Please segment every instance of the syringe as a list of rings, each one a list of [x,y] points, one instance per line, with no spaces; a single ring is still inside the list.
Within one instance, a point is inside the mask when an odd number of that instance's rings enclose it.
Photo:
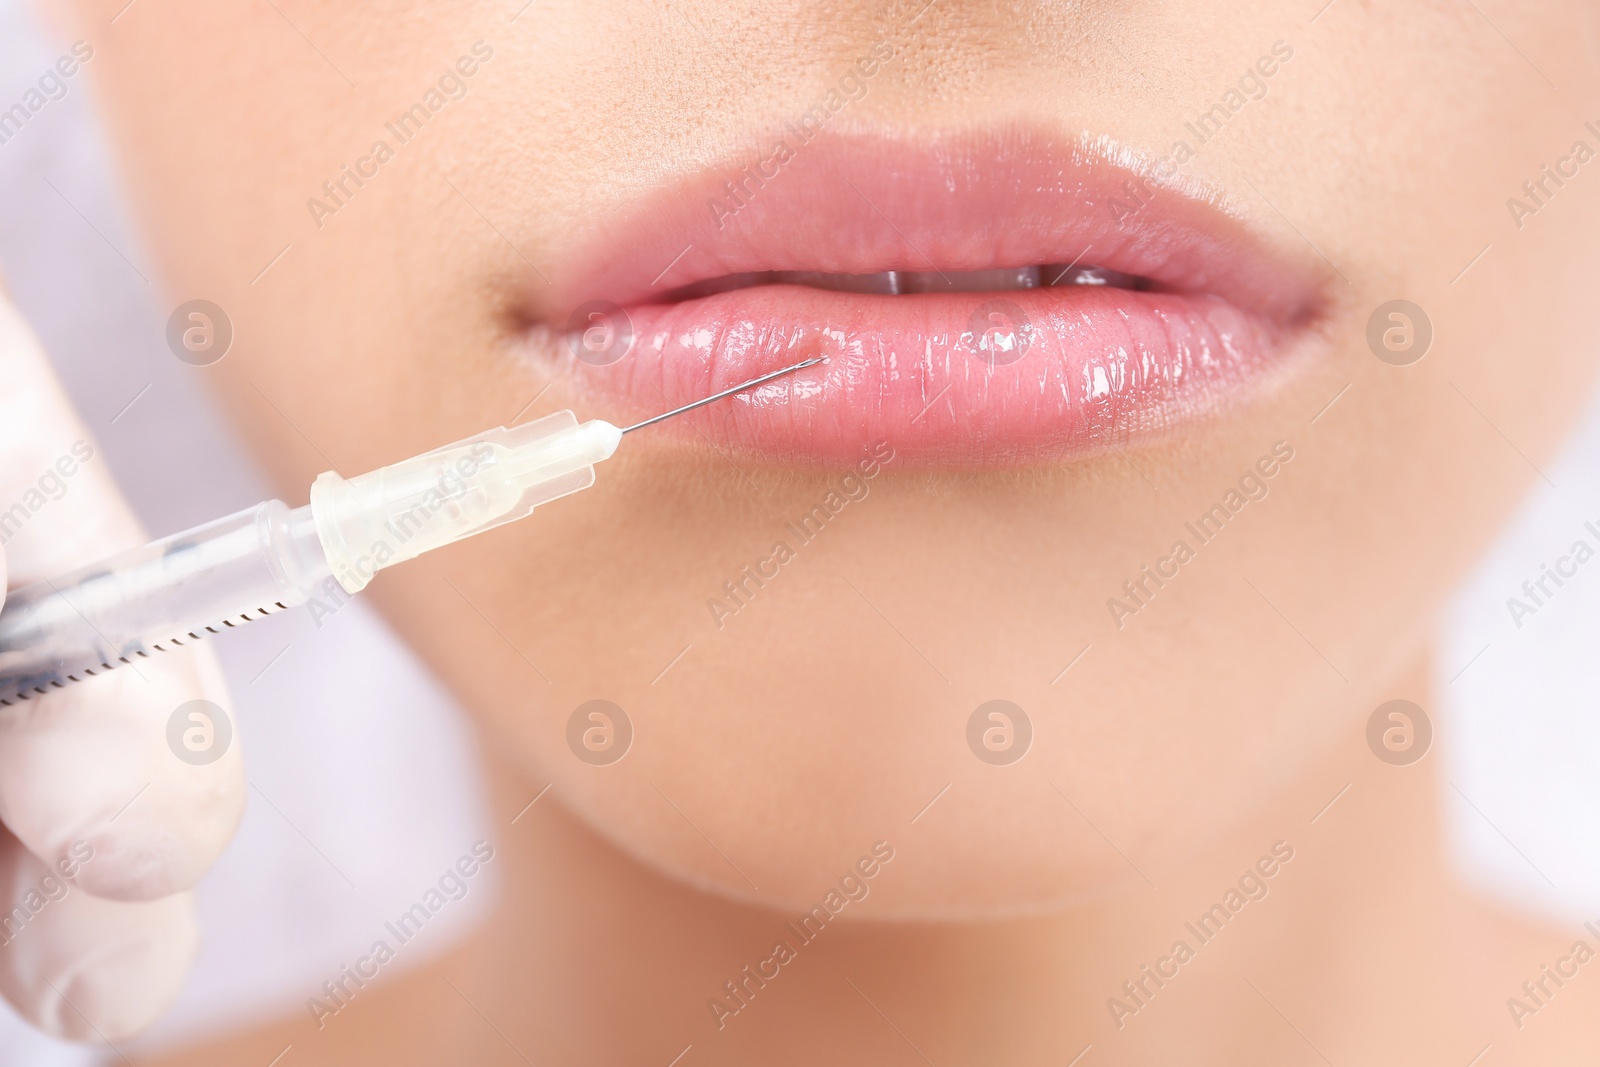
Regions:
[[[378,570],[525,516],[538,506],[593,485],[595,464],[613,455],[624,435],[818,363],[819,356],[785,367],[623,429],[598,419],[580,424],[570,409],[517,426],[498,428],[347,480],[329,470],[313,481],[309,504],[293,510],[277,499],[128,551],[59,577],[41,580],[7,593],[0,615],[0,705],[7,706],[310,600],[330,576],[348,593],[360,592]]]

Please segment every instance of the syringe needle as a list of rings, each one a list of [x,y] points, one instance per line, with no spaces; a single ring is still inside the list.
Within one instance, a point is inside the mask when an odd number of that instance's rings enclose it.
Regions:
[[[359,593],[378,571],[530,514],[537,507],[595,484],[594,465],[614,455],[622,435],[825,361],[817,356],[758,377],[622,430],[600,419],[580,423],[569,409],[514,427],[500,427],[349,479],[327,471],[312,484],[309,505],[293,510],[276,500],[8,593],[0,607],[0,707],[9,706],[167,649],[183,646],[275,610],[320,603],[332,578],[345,595]]]
[[[812,358],[782,369],[771,372],[715,394],[625,428],[621,432],[626,434],[752,388],[766,382],[810,366],[825,362],[821,356]]]

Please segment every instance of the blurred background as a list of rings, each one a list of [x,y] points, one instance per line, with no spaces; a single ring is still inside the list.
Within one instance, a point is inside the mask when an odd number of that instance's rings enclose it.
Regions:
[[[359,599],[316,623],[304,608],[242,628],[214,645],[229,680],[232,714],[251,783],[239,836],[197,891],[205,947],[180,1001],[147,1043],[160,1043],[295,1010],[382,935],[382,923],[409,907],[477,839],[494,839],[476,776],[470,727],[450,698]],[[164,535],[274,496],[205,393],[205,369],[179,363],[164,344],[165,318],[180,300],[159,287],[122,210],[82,74],[67,81],[69,89],[0,146],[0,259],[15,302],[38,331],[98,448],[94,463],[107,463],[152,537]],[[0,99],[18,100],[63,50],[41,30],[28,3],[0,0]],[[492,863],[397,956],[390,973],[424,960],[482,918],[494,895]],[[37,1035],[0,1001],[0,1065],[99,1064],[102,1054]]]
[[[317,625],[304,608],[257,623],[215,645],[231,684],[233,714],[251,780],[248,806],[238,837],[198,890],[204,949],[178,1005],[141,1046],[160,1045],[299,1010],[341,966],[367,950],[387,919],[407,907],[478,839],[495,840],[476,774],[471,731],[450,698],[359,599]],[[1545,476],[1440,621],[1434,727],[1451,843],[1464,878],[1511,903],[1575,922],[1600,918],[1600,644],[1600,566],[1583,569],[1544,607],[1516,627],[1505,601],[1583,536],[1585,521],[1600,521],[1600,408],[1594,411]],[[209,520],[273,495],[205,392],[206,369],[180,363],[165,346],[164,323],[177,303],[209,294],[164,292],[129,225],[81,76],[0,147],[0,257],[16,303],[36,328],[109,467],[153,537]],[[16,101],[67,47],[47,37],[24,0],[0,0],[0,101]],[[493,898],[492,865],[399,956],[389,974],[428,958],[485,916]],[[76,1065],[102,1062],[102,1054],[35,1035],[0,1002],[0,1065]]]

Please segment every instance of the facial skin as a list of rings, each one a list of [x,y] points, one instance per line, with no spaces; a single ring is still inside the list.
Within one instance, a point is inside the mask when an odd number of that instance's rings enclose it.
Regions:
[[[1158,872],[1247,809],[1388,690],[1446,592],[1530,479],[1587,394],[1596,196],[1581,177],[1518,230],[1503,202],[1579,136],[1592,62],[1565,9],[1507,15],[1504,28],[1564,91],[1558,94],[1468,8],[1334,9],[1312,26],[1262,3],[1126,11],[1049,5],[1004,12],[938,7],[845,121],[860,130],[914,134],[1009,120],[1107,136],[1150,158],[1279,39],[1297,56],[1189,168],[1286,254],[1331,267],[1327,337],[1269,394],[1148,448],[1001,474],[885,473],[870,495],[719,632],[705,605],[837,476],[721,457],[690,436],[638,437],[587,494],[514,526],[383,575],[370,593],[527,770],[603,834],[649,862],[706,888],[791,906],[873,840],[906,837],[908,820],[948,782],[951,790],[881,894],[884,913],[931,916],[1028,909],[1132,877],[1127,863]],[[519,332],[513,295],[563,271],[588,236],[636,200],[738,150],[888,30],[869,5],[665,11],[649,5],[538,5],[513,23],[502,5],[260,7],[193,3],[128,13],[106,34],[101,5],[82,5],[78,24],[105,42],[93,65],[135,199],[171,295],[205,294],[232,316],[238,341],[214,375],[291,500],[325,467],[353,474],[526,415],[585,402],[549,331]],[[1281,440],[1295,451],[1269,491],[1121,630],[1105,603]],[[306,202],[479,39],[494,49],[467,90],[319,229]],[[974,707],[999,696],[1025,708],[1037,734],[1028,759],[1003,772],[971,758],[963,728]],[[570,711],[596,697],[626,708],[637,734],[628,759],[599,771],[572,758],[563,731]],[[1437,338],[1427,359],[1404,369],[1378,362],[1364,340],[1367,316],[1397,296],[1425,307]]]
[[[841,472],[718,453],[691,430],[632,438],[591,490],[524,521],[381,575],[368,593],[466,703],[532,796],[542,788],[606,840],[675,880],[752,903],[801,909],[879,839],[894,844],[894,867],[872,884],[873,918],[950,919],[1034,913],[1168,876],[1250,819],[1267,846],[1305,821],[1272,802],[1393,696],[1431,704],[1417,664],[1437,609],[1582,410],[1591,386],[1600,172],[1587,165],[1518,226],[1505,202],[1582,137],[1596,106],[1593,17],[1578,3],[1496,8],[1492,27],[1470,4],[1414,3],[1395,8],[1343,0],[1322,12],[1261,2],[932,6],[840,128],[912,139],[1006,123],[1111,141],[1153,160],[1278,40],[1295,55],[1185,170],[1277,253],[1321,277],[1319,323],[1269,385],[1161,439],[1069,461],[987,473],[887,468],[829,529],[719,629],[706,604],[837,482]],[[892,27],[875,4],[559,4],[222,4],[196,1],[137,6],[107,27],[120,3],[79,3],[64,17],[98,49],[91,67],[131,194],[172,301],[203,295],[232,316],[235,347],[210,373],[292,503],[320,470],[355,474],[510,421],[574,406],[581,418],[645,416],[593,393],[556,334],[569,309],[552,298],[593,241],[650,196],[729,160],[814,97]],[[320,227],[306,204],[478,40],[494,54],[428,126]],[[1120,628],[1106,605],[1282,441],[1293,455],[1220,535]],[[572,709],[599,697],[625,708],[635,736],[622,762],[598,768],[575,759],[565,737]],[[975,760],[965,735],[973,709],[994,698],[1016,702],[1032,721],[1031,751],[1007,768]],[[1426,309],[1434,342],[1421,362],[1398,368],[1374,358],[1366,333],[1374,308],[1402,297]]]

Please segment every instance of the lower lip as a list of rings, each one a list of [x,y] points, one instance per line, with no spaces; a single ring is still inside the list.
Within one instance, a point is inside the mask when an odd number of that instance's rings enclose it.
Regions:
[[[634,337],[624,356],[603,367],[576,337],[568,351],[574,376],[606,407],[620,406],[628,418],[666,410],[820,353],[828,360],[674,420],[676,432],[783,462],[827,466],[852,465],[880,441],[894,448],[898,465],[953,468],[994,468],[1076,457],[1156,435],[1211,412],[1248,389],[1280,360],[1284,328],[1217,297],[1082,286],[981,293],[871,296],[778,285],[738,290],[672,305],[646,305],[628,310]]]

